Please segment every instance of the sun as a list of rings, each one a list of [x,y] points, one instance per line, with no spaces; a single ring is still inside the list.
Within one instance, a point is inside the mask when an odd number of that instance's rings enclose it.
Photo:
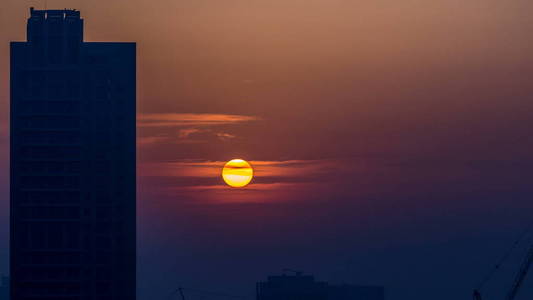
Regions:
[[[231,187],[240,188],[244,187],[249,184],[253,177],[253,170],[251,166],[247,161],[240,159],[234,159],[226,163],[222,171],[222,176],[225,183]]]

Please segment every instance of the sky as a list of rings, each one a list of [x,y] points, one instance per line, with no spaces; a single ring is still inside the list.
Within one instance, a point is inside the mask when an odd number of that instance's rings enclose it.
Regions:
[[[379,0],[172,0],[113,0],[47,0],[47,8],[79,8],[85,21],[85,41],[137,41],[138,165],[138,291],[140,300],[166,297],[178,286],[252,296],[256,282],[290,267],[329,282],[385,286],[388,300],[419,299],[468,299],[474,287],[532,221],[533,139],[530,132],[533,115],[533,22],[530,17],[533,2],[525,0],[407,0],[401,1]],[[4,0],[0,12],[0,273],[8,272],[8,185],[9,41],[24,41],[29,6],[43,9],[46,1]],[[219,174],[224,163],[233,158],[247,159],[254,167],[255,179],[244,190],[225,187]],[[501,298],[511,283],[529,240],[525,241],[484,291],[487,299]],[[533,296],[530,278],[520,297]]]

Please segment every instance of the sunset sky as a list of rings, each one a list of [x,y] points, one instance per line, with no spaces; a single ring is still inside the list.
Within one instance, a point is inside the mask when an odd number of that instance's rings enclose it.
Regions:
[[[178,286],[253,295],[255,282],[290,268],[313,274],[322,281],[386,286],[387,300],[468,299],[473,288],[533,219],[533,21],[531,0],[187,0],[69,0],[47,0],[48,8],[78,8],[85,20],[85,41],[137,41],[138,161],[138,273],[140,300],[162,299]],[[44,8],[45,1],[3,0],[0,9],[0,273],[8,273],[9,159],[9,41],[24,40],[29,7]],[[255,178],[245,189],[232,189],[224,185],[219,173],[226,162],[234,157],[248,160],[254,168]],[[487,289],[487,299],[498,299],[508,288],[523,253],[523,246]],[[531,280],[521,296],[533,296]]]

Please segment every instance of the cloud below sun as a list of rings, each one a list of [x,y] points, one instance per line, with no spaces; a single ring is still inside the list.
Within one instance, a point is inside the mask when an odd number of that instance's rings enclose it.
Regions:
[[[222,169],[226,161],[207,161],[184,160],[180,161],[143,163],[139,172],[145,181],[160,183],[157,189],[167,196],[176,195],[179,199],[179,195],[187,194],[187,199],[195,198],[199,200],[222,203],[229,202],[263,202],[269,199],[275,199],[272,194],[299,192],[312,186],[316,188],[323,184],[326,184],[327,174],[339,169],[337,161],[327,160],[299,160],[277,161],[249,161],[254,170],[254,179],[246,188],[238,189],[230,188],[223,183],[221,176]]]

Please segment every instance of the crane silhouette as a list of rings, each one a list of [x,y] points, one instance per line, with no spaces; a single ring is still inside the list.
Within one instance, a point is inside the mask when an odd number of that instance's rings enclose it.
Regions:
[[[515,277],[512,285],[506,296],[505,300],[514,300],[519,292],[531,266],[533,263],[533,244],[530,245],[525,257],[522,262],[519,270]],[[524,232],[519,239],[514,242],[511,248],[495,266],[488,275],[481,283],[478,288],[473,291],[473,300],[482,300],[481,289],[485,284],[500,267],[503,262],[509,257],[511,253],[518,245],[524,238],[532,228],[533,224],[532,223]]]
[[[168,300],[172,300],[175,295],[179,294],[181,298],[181,300],[186,300],[185,296],[184,291],[189,291],[195,293],[212,296],[224,298],[237,299],[252,299],[251,297],[234,295],[219,292],[209,291],[199,289],[195,289],[182,287],[179,287],[176,289],[169,295]]]

